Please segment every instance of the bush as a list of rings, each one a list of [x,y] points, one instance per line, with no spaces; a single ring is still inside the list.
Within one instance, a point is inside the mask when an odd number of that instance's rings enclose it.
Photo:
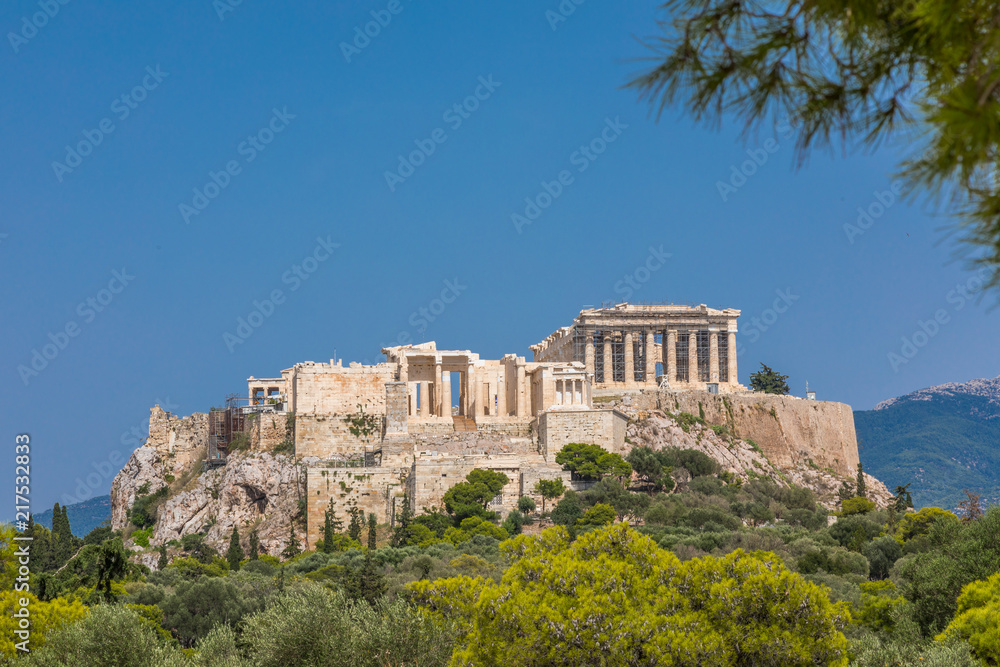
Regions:
[[[946,641],[952,638],[960,638],[968,641],[977,657],[990,666],[1000,664],[1000,629],[997,624],[1000,617],[1000,572],[986,580],[973,582],[964,587],[957,601],[957,614],[942,634],[937,637],[937,641]]]
[[[874,502],[863,497],[854,497],[841,501],[841,516],[848,516],[860,514],[865,514],[874,510],[876,506]]]
[[[219,624],[236,624],[245,615],[257,610],[257,604],[239,591],[229,578],[206,577],[194,582],[187,582],[180,585],[174,594],[164,599],[160,604],[164,614],[164,626],[171,629],[179,641],[186,647],[191,647]]]
[[[437,625],[428,617],[401,601],[377,604],[373,607],[365,603],[353,603],[343,596],[313,584],[308,584],[282,594],[264,611],[249,617],[245,622],[242,641],[257,667],[379,667],[389,664],[445,665],[451,653],[452,637],[449,625]]]
[[[898,542],[890,536],[883,536],[872,541],[863,548],[862,553],[868,559],[870,566],[870,578],[875,579],[887,579],[892,566],[902,555],[902,550]]]
[[[518,500],[518,510],[525,514],[529,514],[535,511],[536,507],[535,501],[529,496],[521,496]]]

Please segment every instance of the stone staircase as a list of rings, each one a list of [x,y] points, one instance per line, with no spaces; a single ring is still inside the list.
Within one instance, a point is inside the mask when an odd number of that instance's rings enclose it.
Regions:
[[[475,421],[468,417],[457,415],[453,417],[454,431],[457,433],[475,433],[478,429]]]

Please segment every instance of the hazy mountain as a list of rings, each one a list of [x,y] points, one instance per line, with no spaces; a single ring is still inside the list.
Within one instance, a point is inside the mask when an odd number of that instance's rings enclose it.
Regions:
[[[916,507],[932,505],[952,509],[962,499],[966,488],[981,495],[983,500],[992,504],[1000,502],[1000,377],[992,379],[979,379],[964,383],[950,383],[919,390],[903,396],[883,401],[872,410],[855,412],[860,458],[867,471],[882,481],[891,489],[909,482]]]
[[[110,521],[111,513],[110,495],[103,495],[75,504],[66,506],[71,529],[74,536],[83,537],[105,521]],[[52,526],[52,508],[41,512],[37,512],[33,514],[35,522],[42,525],[51,530]]]

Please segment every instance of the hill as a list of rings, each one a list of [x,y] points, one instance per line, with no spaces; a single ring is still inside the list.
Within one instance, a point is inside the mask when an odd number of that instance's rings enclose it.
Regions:
[[[72,532],[76,537],[84,537],[92,530],[111,518],[111,509],[110,496],[104,495],[75,504],[66,506]],[[42,525],[51,530],[52,526],[52,509],[33,514],[35,522]]]
[[[854,412],[860,457],[867,471],[881,480],[891,489],[909,483],[915,506],[936,506],[953,509],[964,496],[963,490],[967,488],[992,504],[1000,502],[1000,377],[992,379],[979,379],[964,383],[950,383],[924,389],[879,403],[873,410]]]

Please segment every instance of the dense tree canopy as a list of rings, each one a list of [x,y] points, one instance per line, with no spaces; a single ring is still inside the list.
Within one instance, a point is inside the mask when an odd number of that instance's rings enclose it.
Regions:
[[[663,5],[670,17],[661,23],[663,34],[653,37],[654,63],[630,82],[657,110],[677,101],[700,119],[717,122],[729,112],[738,115],[750,129],[782,117],[797,133],[797,152],[801,162],[812,148],[834,143],[876,145],[898,129],[906,129],[913,152],[900,166],[910,190],[943,194],[965,223],[965,239],[979,250],[974,258],[992,271],[992,285],[1000,285],[1000,183],[995,172],[1000,155],[1000,54],[995,3],[985,0],[920,0],[904,3],[881,0],[838,0],[822,3],[787,0],[766,4],[741,0],[669,0]]]
[[[630,476],[633,468],[618,454],[612,454],[598,445],[579,443],[568,443],[556,454],[555,461],[581,479],[588,480],[599,480],[607,476],[622,478]]]

